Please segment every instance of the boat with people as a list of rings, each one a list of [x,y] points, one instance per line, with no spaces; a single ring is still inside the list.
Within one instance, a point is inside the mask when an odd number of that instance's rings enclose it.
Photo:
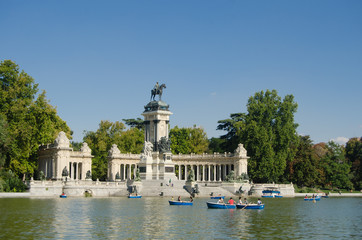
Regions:
[[[169,200],[169,205],[190,205],[188,206],[193,205],[193,202],[189,201],[177,201]]]
[[[142,198],[142,196],[140,195],[129,195],[128,198]]]
[[[310,197],[305,196],[304,199],[304,201],[320,201],[321,200],[321,196],[317,196],[319,195]]]
[[[223,199],[226,197],[224,196],[211,196],[211,199]]]
[[[67,195],[64,193],[63,193],[58,197],[63,198],[67,198]]]
[[[266,188],[262,191],[262,196],[260,197],[267,198],[282,198],[283,196],[279,194],[281,193],[279,189],[275,187],[268,187]]]
[[[232,204],[223,203],[211,202],[206,202],[208,207],[208,208],[213,209],[236,209],[236,205]]]
[[[264,209],[265,205],[263,204],[249,203],[251,204],[236,204],[236,208],[239,209]]]

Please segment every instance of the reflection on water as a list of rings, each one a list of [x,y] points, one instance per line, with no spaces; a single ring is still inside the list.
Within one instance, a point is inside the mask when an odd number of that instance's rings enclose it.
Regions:
[[[362,213],[361,206],[362,198],[336,198],[324,199],[318,203],[304,202],[302,198],[265,199],[266,206],[264,210],[240,210],[207,209],[206,203],[207,199],[195,199],[194,206],[169,206],[166,198],[146,198],[138,199],[116,198],[78,198],[56,199],[11,199],[5,198],[0,200],[0,239],[37,239],[41,238],[66,239],[125,239],[188,239],[193,238],[202,239],[279,238],[304,238],[325,239],[330,238],[347,239],[352,238],[361,239]]]

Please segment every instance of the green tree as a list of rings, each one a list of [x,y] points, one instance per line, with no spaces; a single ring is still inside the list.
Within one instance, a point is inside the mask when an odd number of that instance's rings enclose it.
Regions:
[[[6,155],[6,154],[8,150],[8,146],[10,139],[9,140],[8,126],[5,116],[2,114],[0,114],[0,171],[5,163]]]
[[[299,136],[299,142],[298,140],[297,150],[295,158],[287,163],[287,171],[286,175],[289,181],[295,183],[300,187],[304,186],[313,187],[317,185],[318,181],[318,167],[317,160],[314,156],[313,151],[313,146],[312,141],[309,136]]]
[[[327,144],[328,151],[323,160],[323,165],[326,176],[326,183],[332,187],[332,189],[335,187],[339,188],[348,189],[352,189],[353,186],[350,180],[350,166],[346,160],[345,157],[344,147],[332,141]]]
[[[353,176],[352,179],[353,184],[356,189],[361,190],[362,188],[362,164],[361,166],[362,158],[362,138],[352,138],[347,142],[345,152],[346,150],[346,157],[351,165],[351,172]]]
[[[218,122],[217,130],[227,131],[225,132],[227,133],[219,138],[223,141],[220,142],[220,152],[232,152],[236,149],[238,145],[242,140],[241,136],[242,131],[245,127],[245,122],[246,114],[244,113],[234,113],[230,115],[230,119],[220,120]]]
[[[35,83],[33,78],[23,71],[19,71],[19,66],[9,60],[4,60],[0,65],[0,78],[1,82],[0,97],[0,113],[5,116],[5,120],[8,124],[8,137],[9,141],[8,150],[6,154],[5,168],[12,170],[13,173],[19,176],[26,173],[32,174],[37,166],[37,156],[38,146],[43,143],[48,143],[54,141],[59,131],[65,131],[70,138],[70,130],[66,123],[58,117],[55,109],[47,102],[44,91],[36,97],[38,90],[38,84]]]
[[[221,153],[225,152],[224,148],[226,140],[224,139],[218,138],[214,138],[214,137],[210,139],[209,140],[209,153],[215,153],[213,152]]]
[[[176,126],[170,130],[171,150],[173,154],[189,154],[191,153],[200,154],[208,151],[208,141],[207,136],[204,129],[194,126],[193,128],[179,128]]]
[[[142,119],[140,118],[136,118],[138,119],[122,119],[125,123],[127,125],[131,128],[136,128],[140,130],[144,130],[144,123]]]
[[[133,153],[141,153],[143,145],[144,137],[143,130],[136,128],[132,128],[125,131],[125,126],[122,122],[116,121],[117,122],[104,121],[102,120],[99,125],[99,129],[95,132],[91,131],[85,132],[85,137],[84,135],[83,141],[88,143],[88,145],[92,150],[92,155],[94,155],[92,162],[92,176],[93,180],[99,179],[103,181],[107,179],[107,173],[108,165],[107,160],[108,152],[113,144],[116,144],[121,152],[126,153],[130,152]]]
[[[227,139],[226,144],[232,147],[232,152],[238,143],[243,142],[250,158],[248,165],[250,176],[255,182],[276,182],[285,180],[283,176],[288,161],[292,161],[296,153],[296,147],[298,139],[296,132],[297,125],[294,121],[294,115],[297,109],[297,105],[294,101],[293,95],[288,95],[284,97],[283,102],[278,95],[276,90],[268,91],[262,91],[249,98],[247,106],[247,114],[238,113],[232,114],[230,119],[219,121],[218,129],[227,131],[228,133],[222,137]]]

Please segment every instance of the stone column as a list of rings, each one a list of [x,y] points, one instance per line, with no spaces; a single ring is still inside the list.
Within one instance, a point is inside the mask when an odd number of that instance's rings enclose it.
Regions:
[[[128,164],[129,167],[128,172],[128,179],[131,179],[131,164]]]
[[[187,180],[188,174],[188,165],[185,165],[185,180]]]
[[[196,165],[197,170],[197,174],[196,181],[199,181],[200,179],[200,172],[201,166],[200,165]]]
[[[211,181],[211,176],[210,178],[211,174],[211,168],[210,170],[211,165],[209,163],[208,166],[208,176],[207,181]]]
[[[181,165],[177,165],[178,167],[178,180],[181,180],[181,172],[182,168],[181,170]]]
[[[226,165],[224,165],[224,179],[222,180],[225,180],[227,175],[226,172]]]
[[[123,175],[122,180],[126,180],[126,164],[123,164]]]
[[[219,181],[223,181],[222,180],[221,173],[222,175],[221,167],[221,163],[219,166]]]
[[[216,176],[216,164],[214,164],[213,167],[214,177],[213,181],[217,181]]]
[[[202,181],[205,181],[205,165],[202,165]]]
[[[134,168],[133,172],[134,180],[136,177],[136,172],[137,166],[138,165],[134,164]]]

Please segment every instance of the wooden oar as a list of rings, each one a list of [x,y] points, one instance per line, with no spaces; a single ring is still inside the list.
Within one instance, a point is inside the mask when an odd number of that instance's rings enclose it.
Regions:
[[[242,210],[246,208],[249,204],[249,203],[245,205],[242,209]]]

